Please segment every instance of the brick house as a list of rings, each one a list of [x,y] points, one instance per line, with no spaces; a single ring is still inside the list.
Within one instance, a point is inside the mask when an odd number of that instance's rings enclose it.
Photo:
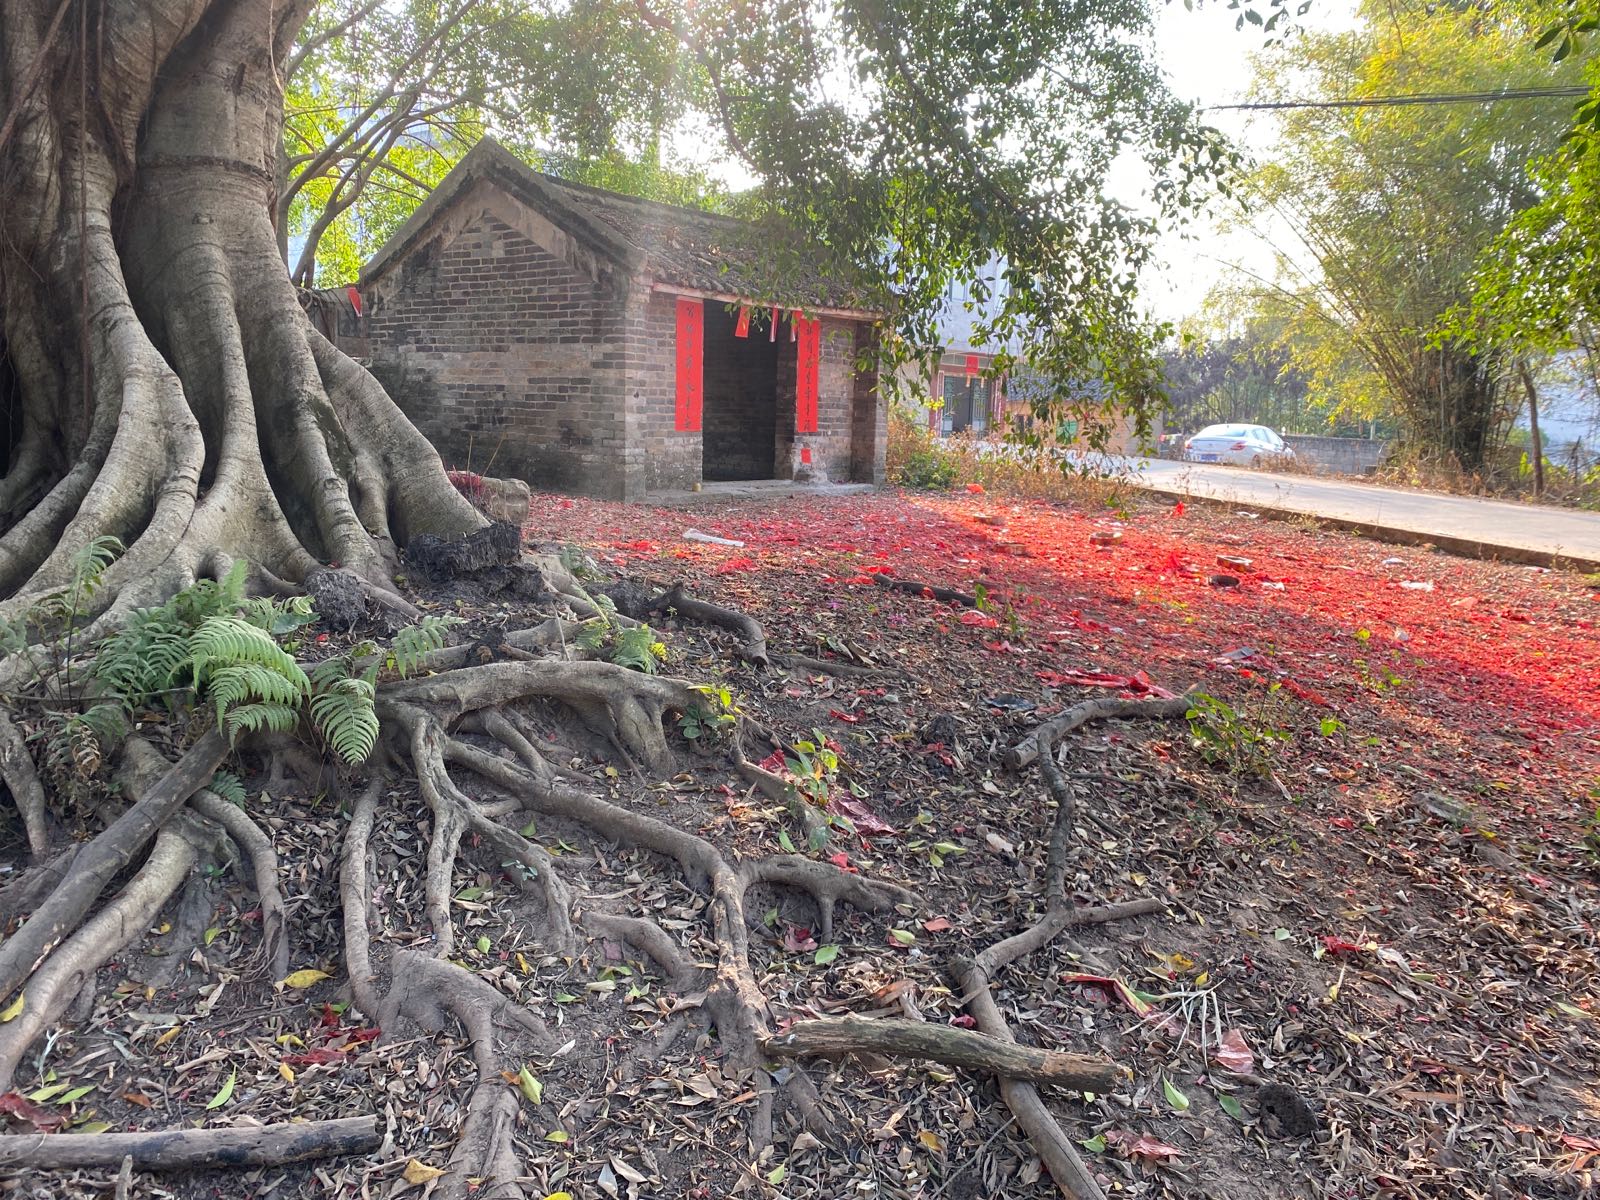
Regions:
[[[659,204],[567,182],[534,170],[489,138],[476,145],[365,267],[359,284],[370,367],[450,465],[523,478],[535,487],[631,500],[705,481],[788,478],[883,482],[887,418],[876,369],[877,316],[811,267],[821,256],[799,253],[773,265],[774,233],[732,218]]]

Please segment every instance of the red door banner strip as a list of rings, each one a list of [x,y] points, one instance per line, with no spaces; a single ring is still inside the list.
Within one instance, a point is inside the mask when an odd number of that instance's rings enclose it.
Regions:
[[[751,310],[746,306],[741,305],[738,312],[735,334],[737,338],[747,338],[749,334],[751,317]]]
[[[797,369],[796,433],[816,433],[818,429],[818,406],[820,359],[820,320],[801,320],[798,324]]]
[[[703,339],[704,301],[692,298],[679,298],[676,303],[676,355],[675,430],[692,432],[701,430],[703,394]]]

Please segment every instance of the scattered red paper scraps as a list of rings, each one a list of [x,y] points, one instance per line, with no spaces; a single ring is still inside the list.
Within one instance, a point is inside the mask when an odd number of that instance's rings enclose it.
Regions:
[[[998,628],[1000,624],[998,617],[973,609],[968,609],[961,614],[959,621],[962,625],[983,628]]]
[[[1036,673],[1037,677],[1049,687],[1075,686],[1119,689],[1137,697],[1146,696],[1158,699],[1176,699],[1176,694],[1151,682],[1146,672],[1140,670],[1130,675],[1112,673],[1044,670]]]
[[[864,801],[848,794],[829,798],[827,808],[830,813],[849,820],[858,834],[865,836],[892,836],[898,832],[894,826],[887,823]]]
[[[1323,935],[1320,940],[1328,953],[1336,955],[1346,955],[1370,952],[1376,949],[1376,945],[1372,943],[1358,944],[1336,935]]]
[[[1255,1061],[1253,1053],[1239,1029],[1229,1029],[1221,1038],[1213,1056],[1218,1064],[1238,1074],[1248,1074],[1253,1072]]]

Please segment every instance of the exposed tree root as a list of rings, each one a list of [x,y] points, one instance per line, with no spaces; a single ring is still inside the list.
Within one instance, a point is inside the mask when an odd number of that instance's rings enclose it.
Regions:
[[[146,863],[114,900],[62,942],[29,977],[23,992],[25,1000],[22,1012],[0,1027],[0,1093],[8,1090],[21,1056],[36,1037],[75,999],[100,965],[127,944],[143,936],[169,898],[183,885],[195,860],[194,846],[180,834],[162,829]]]
[[[63,880],[12,937],[0,946],[0,997],[11,995],[53,943],[75,929],[100,893],[116,874],[128,866],[165,822],[211,779],[228,748],[223,736],[215,730],[205,733],[184,756],[158,779],[150,779],[166,761],[139,739],[130,740],[127,750],[135,795],[142,791],[142,798],[78,853]]]
[[[29,842],[30,853],[36,863],[43,862],[49,851],[49,834],[46,822],[45,794],[24,739],[4,711],[0,709],[0,782],[4,783],[19,811]]]
[[[688,595],[682,582],[651,600],[640,615],[671,609],[690,619],[726,628],[741,636],[744,642],[738,655],[745,661],[763,669],[769,665],[767,638],[763,627],[759,621],[745,613]]]
[[[1045,1083],[1075,1091],[1106,1092],[1126,1077],[1126,1070],[1107,1060],[1072,1053],[1042,1050],[956,1028],[906,1019],[848,1016],[797,1022],[765,1043],[766,1052],[777,1057],[829,1057],[850,1054],[872,1053],[924,1059],[1036,1083]]]
[[[35,1136],[0,1136],[0,1166],[42,1169],[70,1169],[117,1166],[131,1156],[134,1168],[145,1171],[175,1171],[214,1167],[264,1166],[372,1152],[382,1141],[376,1116],[366,1116],[324,1121],[301,1121],[250,1127],[164,1130],[134,1133],[106,1133],[94,1136],[55,1135]]]
[[[757,1069],[760,1050],[768,1035],[766,1003],[751,970],[744,901],[747,890],[758,883],[782,884],[806,892],[817,901],[823,928],[831,931],[833,906],[842,899],[868,911],[883,911],[898,903],[915,904],[915,896],[906,889],[844,872],[835,867],[792,855],[755,860],[735,869],[708,841],[664,822],[565,787],[543,784],[525,769],[453,739],[445,748],[445,760],[462,764],[499,788],[522,797],[536,811],[577,821],[613,840],[654,851],[678,862],[692,881],[709,888],[711,921],[719,956],[702,1003],[715,1024],[730,1065],[751,1071],[758,1100],[749,1135],[757,1151],[770,1144],[773,1133],[773,1092],[769,1078]]]
[[[887,589],[904,592],[970,608],[976,607],[978,602],[975,596],[958,590],[908,579],[894,577],[881,574],[874,574],[870,577],[877,586]]]
[[[848,678],[906,679],[906,672],[898,668],[877,666],[834,659],[823,659],[795,653],[782,652],[768,655],[772,664],[788,669],[827,674]]]
[[[1004,761],[1011,769],[1019,769],[1033,763],[1040,757],[1042,744],[1056,740],[1064,734],[1091,721],[1109,719],[1172,719],[1182,717],[1192,704],[1185,695],[1173,699],[1133,700],[1117,698],[1098,698],[1085,701],[1042,723],[1032,732],[1006,751]]]
[[[262,914],[263,947],[266,973],[273,980],[282,979],[289,971],[290,955],[286,912],[281,889],[278,883],[278,860],[270,837],[241,809],[208,791],[199,791],[190,799],[190,806],[222,827],[249,859]]]
[[[811,850],[819,849],[828,843],[830,832],[827,818],[784,778],[747,759],[743,748],[742,723],[733,740],[732,761],[737,771],[770,799],[777,803],[784,805],[801,829],[804,845]]]

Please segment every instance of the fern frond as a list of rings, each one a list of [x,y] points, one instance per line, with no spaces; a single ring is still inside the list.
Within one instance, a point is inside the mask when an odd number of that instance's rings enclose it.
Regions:
[[[268,632],[275,637],[280,637],[317,620],[310,596],[295,596],[283,601],[260,597],[243,600],[238,607],[240,617],[249,623]]]
[[[608,626],[598,617],[581,623],[576,640],[579,648],[588,653],[598,653],[603,647],[609,632]]]
[[[373,750],[379,730],[379,723],[375,710],[375,686],[367,678],[346,676],[332,681],[312,698],[310,705],[313,722],[337,754],[352,766],[364,761]]]
[[[222,721],[225,711],[238,703],[259,701],[295,707],[306,691],[301,682],[288,678],[261,664],[247,662],[213,669],[209,674],[206,695],[215,705],[218,721]]]
[[[73,592],[84,597],[92,596],[99,586],[105,571],[124,550],[123,543],[114,535],[102,535],[95,538],[74,553],[71,558],[73,573]]]
[[[314,691],[321,691],[339,680],[350,678],[353,665],[350,656],[338,655],[316,663],[309,672],[309,678]]]
[[[247,795],[243,783],[236,775],[226,771],[217,771],[210,782],[210,790],[221,798],[241,808],[246,805]]]
[[[227,714],[224,724],[231,742],[236,741],[241,731],[253,733],[265,728],[279,733],[290,733],[296,728],[299,718],[297,709],[274,703],[253,703],[237,706]]]
[[[666,647],[647,623],[619,630],[615,649],[612,654],[612,661],[618,665],[641,671],[647,674],[655,674],[661,661],[666,658]]]
[[[426,655],[443,647],[449,629],[463,623],[462,618],[429,614],[416,624],[403,628],[394,637],[392,652],[397,672],[403,677],[420,667],[422,658]]]
[[[191,664],[197,684],[203,673],[216,667],[252,663],[268,667],[294,684],[301,695],[309,689],[309,680],[295,659],[280,647],[267,632],[235,616],[213,616],[205,619],[191,639]]]

